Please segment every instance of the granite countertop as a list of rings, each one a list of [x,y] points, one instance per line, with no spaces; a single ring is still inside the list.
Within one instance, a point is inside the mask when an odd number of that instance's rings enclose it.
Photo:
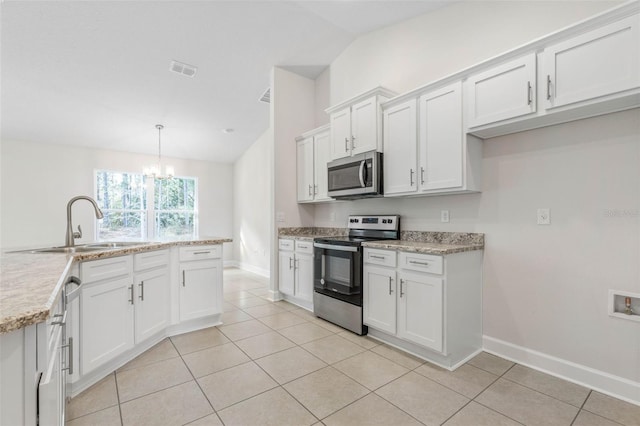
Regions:
[[[0,254],[0,334],[5,333],[44,321],[49,317],[51,308],[54,304],[66,277],[73,263],[77,261],[86,261],[124,255],[176,246],[199,245],[215,245],[233,241],[229,238],[204,237],[199,239],[148,243],[121,248],[71,254],[57,253],[32,253],[28,251],[16,252],[4,252]]]
[[[425,242],[398,240],[389,240],[387,241],[380,241],[368,242],[362,243],[363,247],[398,250],[408,252],[436,255],[445,255],[469,251],[482,250],[485,246],[476,244],[446,244],[429,242]]]
[[[347,228],[335,228],[313,227],[290,227],[288,228],[278,228],[278,237],[281,238],[306,241],[313,241],[313,238],[329,236],[343,236],[348,234]]]
[[[366,242],[362,244],[365,247],[397,250],[417,253],[437,255],[444,255],[484,249],[484,234],[476,233],[433,232],[408,231],[401,231],[401,240],[393,240]]]

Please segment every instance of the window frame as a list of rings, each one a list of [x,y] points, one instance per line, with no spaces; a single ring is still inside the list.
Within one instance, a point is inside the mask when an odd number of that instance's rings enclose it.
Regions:
[[[199,233],[199,184],[197,176],[175,176],[174,179],[189,179],[194,181],[194,205],[193,210],[187,209],[155,209],[155,181],[160,180],[144,176],[143,172],[136,172],[117,170],[105,168],[94,169],[93,178],[94,197],[98,201],[98,173],[106,172],[114,174],[124,174],[142,176],[143,180],[144,196],[146,199],[146,206],[141,209],[102,209],[107,212],[118,212],[123,213],[132,212],[141,214],[141,218],[146,221],[145,226],[141,226],[141,241],[152,241],[160,238],[156,234],[156,213],[172,213],[193,214],[193,232],[188,238],[195,238]],[[107,242],[112,240],[100,239],[100,230],[99,219],[96,219],[94,230],[94,240]]]

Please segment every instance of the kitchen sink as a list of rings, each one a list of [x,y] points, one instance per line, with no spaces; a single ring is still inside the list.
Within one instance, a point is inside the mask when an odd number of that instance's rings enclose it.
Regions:
[[[65,246],[51,247],[14,251],[16,252],[39,253],[67,253],[65,254],[81,253],[98,251],[119,249],[134,246],[149,244],[149,242],[143,241],[127,241],[125,242],[102,242],[71,246]]]

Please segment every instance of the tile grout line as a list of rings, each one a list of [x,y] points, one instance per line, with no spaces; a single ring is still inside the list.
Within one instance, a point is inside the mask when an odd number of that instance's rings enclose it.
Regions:
[[[119,390],[117,378],[117,370],[113,372],[115,385],[116,387],[116,394],[118,403],[118,407],[121,425],[122,426],[124,426],[124,423],[122,415],[122,411],[119,394]]]
[[[194,382],[198,388],[209,404],[213,412],[224,425],[224,423],[217,413],[211,402],[206,394],[200,385],[200,384],[184,359],[182,355],[171,339],[169,338],[170,342],[174,348],[178,353],[180,358],[192,377]],[[202,417],[209,416],[207,415]],[[179,384],[181,385],[185,383]],[[195,421],[199,419],[195,419]],[[187,383],[189,382],[184,382]]]

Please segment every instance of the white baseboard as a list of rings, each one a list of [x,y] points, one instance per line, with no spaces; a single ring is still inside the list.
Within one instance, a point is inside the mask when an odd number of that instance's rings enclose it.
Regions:
[[[602,393],[640,406],[640,383],[566,360],[484,335],[483,340],[483,347],[486,352],[493,354],[531,368],[595,390]]]
[[[235,267],[255,274],[266,278],[270,278],[270,270],[261,268],[245,263],[234,260],[224,261],[224,267]]]

